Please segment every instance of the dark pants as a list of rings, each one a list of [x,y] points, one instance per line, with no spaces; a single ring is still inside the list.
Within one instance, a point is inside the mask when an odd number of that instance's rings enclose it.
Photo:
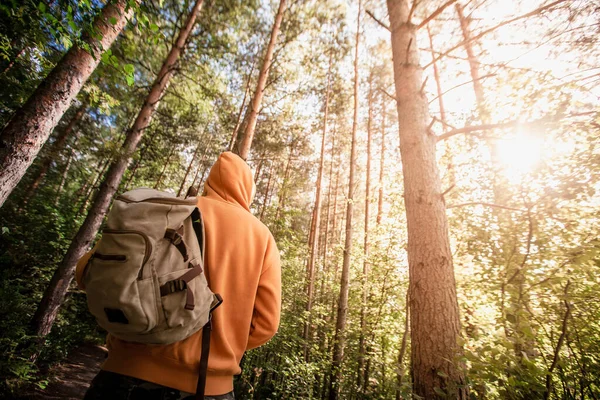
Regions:
[[[195,395],[193,394],[170,388],[135,378],[115,373],[102,370],[93,380],[90,387],[86,393],[84,400],[186,400],[193,400]],[[205,400],[234,400],[234,392],[216,396],[205,396]]]

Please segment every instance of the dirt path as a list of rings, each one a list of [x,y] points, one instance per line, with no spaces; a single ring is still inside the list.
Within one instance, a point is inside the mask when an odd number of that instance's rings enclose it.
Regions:
[[[83,397],[92,380],[98,372],[107,352],[105,347],[90,344],[78,348],[72,351],[64,362],[53,368],[51,381],[45,390],[37,389],[33,392],[26,395],[23,399],[32,400],[50,399],[81,400]]]

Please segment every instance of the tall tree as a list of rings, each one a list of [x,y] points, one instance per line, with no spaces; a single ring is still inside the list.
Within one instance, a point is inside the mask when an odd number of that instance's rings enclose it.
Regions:
[[[85,35],[82,39],[89,49],[76,45],[71,48],[27,101],[15,114],[0,134],[0,208],[22,178],[52,131],[84,84],[101,60],[100,55],[110,47],[133,13],[133,9],[127,5],[128,0],[117,0],[107,4],[94,22],[91,33]]]
[[[414,393],[424,398],[431,399],[451,397],[467,399],[464,376],[456,357],[460,354],[460,322],[452,258],[448,234],[448,225],[435,151],[436,139],[429,129],[430,119],[427,100],[423,91],[422,68],[420,64],[417,40],[418,25],[411,23],[413,11],[408,0],[387,0],[390,23],[401,154],[408,236],[409,285],[411,325],[411,355]]]
[[[27,203],[32,197],[49,170],[51,165],[65,145],[68,139],[79,122],[85,113],[86,105],[82,104],[76,111],[64,130],[62,130],[56,138],[56,141],[53,143],[49,152],[43,159],[40,167],[27,190],[22,203]]]
[[[304,326],[304,338],[305,340],[304,353],[305,362],[309,362],[308,342],[310,338],[311,312],[312,308],[315,274],[315,264],[318,257],[318,237],[320,230],[321,204],[322,202],[321,196],[324,164],[325,156],[325,145],[326,141],[330,94],[329,90],[332,61],[332,56],[330,53],[326,83],[324,111],[320,158],[316,186],[315,203],[314,201],[313,214],[312,235],[313,239],[310,248],[307,272],[307,301],[306,306],[307,316],[307,320]]]
[[[249,114],[242,141],[239,147],[239,156],[245,160],[249,154],[253,139],[265,89],[273,57],[275,47],[286,7],[286,0],[280,0],[280,2],[271,33],[269,42],[267,46],[261,69],[258,78],[256,89],[250,105],[251,109]]]
[[[339,383],[341,379],[341,368],[344,356],[345,338],[345,333],[348,310],[349,274],[351,255],[353,243],[352,239],[353,233],[353,205],[355,180],[356,158],[356,141],[358,121],[358,111],[359,101],[358,97],[359,83],[359,75],[358,68],[361,18],[362,6],[362,0],[359,0],[355,41],[354,74],[354,104],[352,132],[349,175],[348,186],[348,194],[346,212],[345,240],[339,299],[338,302],[333,354],[329,385],[329,400],[336,400],[339,395]]]
[[[204,0],[197,0],[159,72],[141,109],[133,125],[128,131],[120,154],[112,163],[109,169],[91,208],[84,222],[75,236],[64,257],[53,276],[33,317],[31,324],[36,335],[44,336],[49,333],[72,278],[77,261],[82,257],[94,238],[107,211],[112,198],[117,190],[127,166],[145,130],[148,126],[173,73],[177,67],[178,61],[185,47]]]
[[[357,378],[357,385],[363,394],[368,383],[364,378],[367,376],[367,372],[364,368],[366,355],[365,346],[365,339],[367,332],[367,323],[366,319],[369,278],[369,234],[371,175],[371,148],[372,130],[371,132],[373,113],[373,71],[371,71],[369,78],[368,107],[367,134],[367,155],[365,187],[364,223],[363,264],[362,289],[362,299],[361,306],[359,348]]]

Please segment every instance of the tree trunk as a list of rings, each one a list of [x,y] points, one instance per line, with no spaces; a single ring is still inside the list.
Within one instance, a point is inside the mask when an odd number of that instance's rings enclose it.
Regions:
[[[367,302],[369,289],[368,287],[369,263],[369,229],[370,207],[370,192],[371,146],[372,134],[371,129],[373,113],[373,91],[372,87],[373,73],[371,72],[369,79],[368,106],[367,137],[367,154],[366,175],[365,198],[364,225],[364,236],[362,290],[361,317],[360,315],[361,328],[359,340],[358,368],[357,375],[357,385],[363,396],[368,382],[362,382],[362,379],[365,375],[364,371],[365,353],[366,317]]]
[[[329,106],[329,95],[330,75],[332,63],[332,58],[330,54],[325,94],[325,104],[323,125],[320,156],[320,160],[316,185],[316,194],[315,198],[313,219],[314,223],[312,228],[313,238],[310,248],[310,252],[308,264],[307,285],[307,296],[306,311],[308,315],[307,320],[304,326],[304,356],[305,362],[308,362],[310,357],[308,343],[310,338],[311,320],[311,314],[313,299],[315,272],[315,264],[318,257],[318,242],[317,235],[320,230],[321,201],[321,193],[325,155],[325,145],[326,141]]]
[[[262,205],[259,220],[263,221],[264,214],[266,209],[272,182],[273,172],[273,163],[270,163],[269,167],[269,171],[267,185],[265,192],[263,203]]]
[[[239,130],[242,123],[242,118],[246,104],[246,101],[250,91],[250,87],[253,71],[254,71],[255,63],[253,63],[250,73],[248,75],[245,91],[242,103],[239,110],[235,126],[228,147],[229,151],[233,151]]]
[[[443,92],[441,86],[441,82],[439,70],[435,56],[434,48],[433,43],[433,38],[428,24],[426,27],[428,35],[433,62],[433,68],[437,91],[437,98],[439,106],[440,112],[440,118],[445,130],[447,122],[444,103],[443,100]]]
[[[68,156],[66,165],[64,169],[58,189],[56,191],[55,203],[54,201],[55,208],[58,205],[61,195],[62,192],[66,183],[70,169],[74,156],[74,150],[70,148],[69,152],[69,156]],[[77,143],[75,140],[73,146]],[[78,139],[77,136],[76,139]]]
[[[103,39],[97,41],[86,35],[81,39],[91,47],[93,55],[76,45],[71,48],[31,96],[24,106],[19,109],[0,134],[0,208],[22,178],[41,148],[48,138],[51,132],[100,61],[102,53],[109,48],[132,14],[132,9],[126,10],[127,0],[119,0],[107,4],[93,24],[94,32]],[[110,20],[116,20],[116,24],[112,24]]]
[[[358,64],[359,55],[358,53],[360,37],[360,20],[362,9],[362,0],[359,0],[359,6],[357,20],[357,28],[355,40],[354,77],[354,106],[350,162],[347,205],[346,212],[346,230],[344,251],[342,271],[340,285],[340,292],[337,310],[337,316],[332,364],[330,379],[329,400],[337,400],[339,393],[339,382],[341,379],[341,366],[343,361],[345,342],[345,332],[348,309],[349,271],[352,247],[353,222],[354,177],[356,165],[356,137],[358,121],[358,91],[359,87]]]
[[[100,181],[103,177],[106,171],[110,164],[111,160],[110,157],[104,161],[104,165],[103,165],[93,183],[87,190],[85,193],[84,200],[81,205],[77,213],[75,218],[77,218],[86,211],[90,198],[94,191],[97,187]]]
[[[422,69],[419,64],[418,46],[416,36],[417,27],[410,22],[409,0],[387,0],[390,21],[400,142],[401,160],[403,168],[405,205],[407,221],[411,328],[411,352],[414,393],[426,399],[446,398],[442,392],[453,398],[466,399],[465,379],[457,358],[462,353],[459,343],[460,323],[455,281],[448,232],[447,219],[435,154],[436,137],[427,129],[430,121],[427,101],[423,92]]]
[[[252,99],[250,112],[244,134],[239,153],[240,157],[246,160],[248,157],[254,135],[259,112],[261,108],[262,100],[268,77],[270,69],[275,46],[286,6],[286,0],[280,0],[279,6],[271,33],[270,38],[258,79],[256,90]]]
[[[154,189],[158,190],[165,172],[169,165],[170,164],[171,158],[174,153],[176,149],[176,146],[173,146],[171,149],[159,176],[154,186]]]
[[[200,142],[196,147],[195,152],[194,150],[193,156],[187,168],[183,179],[177,194],[177,198],[178,197],[180,196],[183,189],[187,180],[187,178],[190,172],[197,155],[198,151],[200,148]]]
[[[197,169],[193,180],[191,185],[190,186],[191,188],[195,187],[196,182],[199,175],[200,170],[203,169],[201,180],[198,186],[199,186],[202,181],[203,181],[204,173],[206,169],[205,165],[206,161],[206,157],[207,157],[211,142],[209,141],[206,146],[203,153],[202,157]]]
[[[63,149],[67,141],[77,124],[81,119],[84,114],[86,107],[83,103],[77,110],[63,131],[59,134],[48,153],[41,162],[41,166],[32,182],[26,192],[23,202],[25,205],[31,199],[50,168],[52,163]]]
[[[72,279],[76,263],[88,249],[96,234],[109,207],[112,198],[118,188],[125,170],[144,132],[147,127],[175,69],[180,55],[184,49],[187,39],[191,32],[204,0],[197,0],[188,18],[184,28],[180,32],[175,45],[171,49],[133,125],[127,134],[122,149],[121,156],[112,163],[96,197],[91,209],[55,273],[40,303],[31,323],[36,335],[45,336],[49,333],[65,294]]]
[[[459,19],[463,36],[465,40],[464,45],[469,63],[471,76],[472,78],[477,105],[480,119],[484,123],[489,122],[489,113],[485,110],[484,95],[484,91],[481,82],[477,60],[473,48],[473,43],[470,32],[469,22],[463,13],[463,9],[460,4],[456,3],[455,6]]]
[[[281,187],[279,191],[279,200],[275,219],[278,220],[280,215],[280,211],[284,210],[285,202],[287,195],[287,190],[289,174],[295,145],[295,141],[291,141],[290,146],[289,153],[284,172],[283,181]]]
[[[380,225],[382,219],[383,213],[383,181],[385,169],[385,154],[386,148],[385,144],[386,134],[386,124],[387,104],[383,95],[381,97],[382,123],[381,121],[381,145],[380,162],[379,179],[378,186],[379,184],[378,199],[378,207],[376,221],[377,225]]]

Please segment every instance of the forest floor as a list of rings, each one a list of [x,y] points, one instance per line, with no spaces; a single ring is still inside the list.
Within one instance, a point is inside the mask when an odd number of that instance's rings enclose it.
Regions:
[[[107,353],[107,348],[92,344],[87,344],[74,349],[69,355],[65,361],[52,368],[50,381],[47,387],[43,390],[37,388],[24,395],[21,399],[26,400],[57,399],[80,400],[82,399],[92,380],[99,371]]]

